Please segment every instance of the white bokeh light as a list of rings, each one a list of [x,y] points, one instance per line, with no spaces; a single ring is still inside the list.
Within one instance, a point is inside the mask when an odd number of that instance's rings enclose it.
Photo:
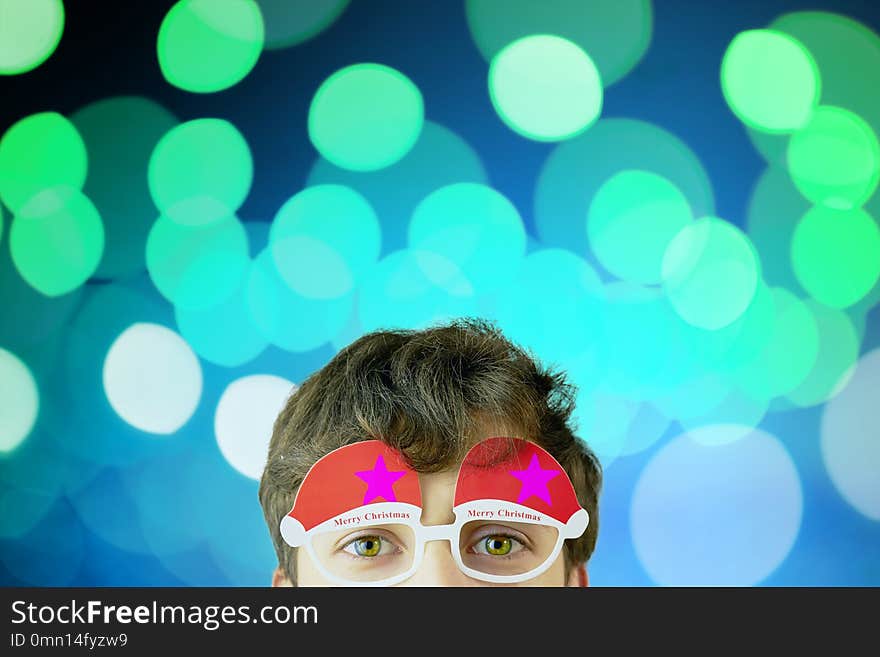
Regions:
[[[788,555],[800,528],[803,505],[801,483],[789,453],[777,438],[761,430],[744,427],[736,431],[725,425],[708,425],[680,435],[657,452],[642,473],[634,492],[630,517],[633,542],[638,557],[650,577],[661,586],[749,586],[759,583],[774,571]]]
[[[863,355],[853,370],[842,377],[846,382],[838,394],[826,405],[821,424],[821,450],[824,464],[835,487],[847,502],[864,515],[874,520],[880,520],[880,427],[876,419],[877,402],[880,397],[880,348]]]
[[[265,465],[274,422],[289,396],[296,387],[293,383],[281,377],[270,375],[253,375],[238,379],[227,386],[218,403],[214,421],[214,431],[220,450],[227,461],[237,470],[246,476],[256,480],[260,479]]]
[[[195,353],[181,336],[164,326],[151,323],[135,323],[120,334],[108,350],[103,369],[103,382],[105,393],[111,406],[122,419],[136,428],[153,434],[171,434],[181,428],[193,415],[201,397],[203,385],[202,371]]]
[[[30,433],[35,423],[39,408],[39,395],[36,383],[28,367],[16,356],[7,350],[0,348],[0,453],[9,452],[16,448]]]

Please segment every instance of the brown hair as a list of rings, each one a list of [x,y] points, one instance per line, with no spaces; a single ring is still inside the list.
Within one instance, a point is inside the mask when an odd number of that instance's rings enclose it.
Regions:
[[[587,445],[577,438],[570,425],[576,389],[562,372],[543,367],[533,355],[509,341],[493,323],[486,319],[462,318],[421,330],[381,330],[363,335],[336,354],[325,366],[308,377],[290,396],[274,424],[267,462],[260,482],[259,497],[278,559],[289,580],[296,584],[295,551],[280,537],[279,522],[290,511],[298,488],[311,466],[319,459],[340,446],[363,440],[380,439],[401,452],[416,472],[435,472],[455,467],[475,442],[492,434],[484,434],[487,425],[508,427],[545,448],[564,468],[573,482],[580,504],[590,513],[589,527],[582,537],[565,541],[566,570],[589,559],[595,547],[598,530],[598,500],[603,475],[597,458]]]

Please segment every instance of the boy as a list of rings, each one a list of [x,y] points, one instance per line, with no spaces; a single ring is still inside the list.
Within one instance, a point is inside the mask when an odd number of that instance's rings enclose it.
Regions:
[[[586,564],[595,547],[598,530],[598,499],[602,478],[601,468],[593,452],[573,433],[569,425],[575,392],[562,373],[549,370],[507,339],[493,323],[480,319],[459,319],[425,329],[376,331],[358,338],[302,383],[277,417],[258,494],[279,561],[272,580],[273,586],[307,586],[381,579],[376,576],[350,574],[364,572],[362,564],[405,562],[413,567],[385,581],[414,586],[456,586],[504,584],[548,586],[586,586]],[[507,515],[528,519],[519,529],[538,529],[530,518],[546,518],[547,531],[559,532],[555,552],[537,555],[546,559],[538,570],[521,569],[522,575],[484,576],[492,568],[468,568],[464,562],[504,561],[510,573],[518,573],[516,557],[538,551],[526,536],[490,525],[482,544],[465,547],[464,524],[455,525],[454,504],[464,461],[495,437],[505,437],[506,444],[529,445],[532,460],[501,474],[515,484]],[[412,548],[393,534],[395,525],[379,526],[351,539],[327,561],[320,555],[332,547],[324,536],[317,542],[294,517],[294,501],[302,508],[305,498],[331,503],[346,490],[356,490],[364,504],[400,503],[393,488],[405,485],[407,475],[418,482],[411,488],[420,493],[418,523],[401,529],[409,536],[442,534],[444,524],[458,532],[446,541],[430,538]],[[589,521],[567,535],[564,523],[539,513],[517,513],[537,507],[552,515],[549,483],[556,496],[569,491],[575,507]],[[340,448],[363,441],[375,441],[366,467],[350,473],[332,464],[346,452]],[[326,457],[321,477],[306,477],[315,464]],[[297,529],[283,536],[282,525]],[[341,574],[335,564],[343,563],[348,572]],[[290,547],[310,542],[308,550]],[[301,486],[309,492],[296,499]],[[407,551],[419,551],[406,562]]]

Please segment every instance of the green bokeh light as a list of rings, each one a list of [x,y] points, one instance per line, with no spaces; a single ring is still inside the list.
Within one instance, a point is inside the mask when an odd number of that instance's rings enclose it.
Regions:
[[[311,141],[323,157],[339,167],[357,171],[372,171],[394,164],[408,153],[416,142],[422,130],[424,121],[424,102],[420,91],[411,80],[397,70],[376,63],[363,63],[346,67],[337,71],[323,82],[317,91],[309,108],[308,131]]]
[[[844,15],[817,11],[800,11],[782,15],[770,24],[770,28],[791,35],[808,49],[819,69],[822,82],[821,96],[824,104],[847,108],[866,120],[876,134],[880,135],[880,105],[873,90],[880,88],[880,36],[864,25]],[[771,163],[784,164],[788,135],[772,135],[748,129],[748,135],[760,153]]]
[[[696,217],[714,214],[714,198],[711,182],[700,161],[687,145],[674,135],[654,125],[636,119],[601,119],[587,131],[555,148],[548,158],[538,178],[535,194],[535,223],[542,242],[547,246],[565,248],[582,255],[590,253],[586,230],[572,230],[572,226],[582,226],[594,194],[612,175],[627,169],[649,171],[665,177],[684,193]]]
[[[753,298],[760,274],[760,265],[753,247],[746,236],[729,222],[708,216],[686,226],[671,241],[663,257],[662,270],[664,288],[672,304],[681,317],[690,324],[708,330],[720,329],[735,321],[746,309]]]
[[[799,282],[812,297],[830,307],[841,309],[851,306],[868,294],[880,276],[880,229],[872,217],[863,210],[838,210],[817,206],[806,213],[797,225],[791,242],[791,257],[793,268]]]
[[[807,125],[790,137],[787,153],[787,161],[792,180],[804,196],[815,204],[842,209],[862,206],[876,191],[880,177],[880,144],[872,129],[862,118],[843,108],[824,105],[817,108]]]
[[[477,307],[473,287],[454,262],[439,254],[412,249],[404,249],[392,253],[381,260],[371,271],[359,290],[357,307],[359,320],[364,332],[384,328],[422,329],[433,323],[445,321],[454,317],[474,314]]]
[[[256,0],[264,19],[265,29],[265,39],[264,48],[268,50],[282,49],[305,42],[318,34],[328,27],[340,16],[350,3],[350,0],[322,0],[318,3],[314,0]]]
[[[177,307],[189,310],[200,310],[212,307],[229,298],[240,285],[249,266],[249,250],[247,234],[237,217],[230,215],[224,219],[200,226],[184,226],[163,215],[158,218],[151,230],[146,245],[146,263],[151,278],[159,291]]]
[[[503,49],[492,59],[488,79],[490,98],[497,113],[510,128],[523,136],[540,141],[556,141],[570,138],[587,129],[600,116],[603,100],[602,83],[594,63],[583,49],[568,40],[552,35],[533,35],[517,40]]]
[[[271,252],[268,248],[263,250],[253,262],[248,275],[247,288],[247,305],[253,321],[265,338],[282,349],[292,352],[305,352],[316,348],[327,342],[341,330],[350,314],[354,295],[351,293],[330,299],[311,299],[298,294],[288,286],[277,271]]]
[[[25,356],[27,350],[37,349],[41,355],[47,353],[46,342],[61,333],[60,328],[66,325],[77,306],[82,295],[83,287],[77,288],[68,294],[58,297],[48,297],[35,289],[20,275],[12,259],[10,239],[0,242],[0,297],[7,309],[15,308],[14,312],[7,312],[0,314],[0,344]]]
[[[764,278],[769,284],[784,287],[794,291],[801,290],[792,268],[790,255],[791,241],[795,229],[802,216],[810,209],[811,205],[795,187],[787,170],[776,165],[767,168],[758,180],[752,193],[747,212],[747,232],[761,257]]]
[[[485,183],[488,177],[476,152],[459,136],[444,126],[426,120],[424,127],[414,147],[397,163],[377,171],[363,172],[351,171],[337,167],[323,158],[318,158],[312,168],[307,181],[308,186],[330,183],[346,185],[362,194],[370,203],[382,221],[382,249],[386,254],[406,246],[406,230],[415,207],[428,195],[435,190],[450,184],[461,182]]]
[[[0,453],[9,453],[21,444],[33,429],[39,410],[39,393],[36,382],[29,368],[14,354],[0,347]]]
[[[647,171],[627,170],[614,175],[599,188],[590,206],[587,218],[587,231],[591,249],[599,261],[609,272],[622,279],[642,283],[659,283],[661,279],[661,263],[665,249],[674,236],[692,220],[691,209],[686,198],[675,185],[663,177]]]
[[[552,34],[565,38],[587,51],[597,66],[604,84],[608,86],[625,76],[642,58],[650,43],[653,24],[653,13],[651,0],[544,0],[537,2],[530,0],[467,0],[466,7],[468,25],[478,48],[487,61],[491,61],[500,50],[515,40],[532,34]]]
[[[170,219],[185,225],[198,225],[224,219],[238,210],[249,192],[253,178],[253,161],[247,142],[234,125],[222,119],[204,118],[184,123],[167,132],[156,145],[149,162],[148,174],[149,188],[156,206]]]
[[[147,183],[148,162],[159,139],[177,124],[177,119],[162,106],[147,98],[134,96],[103,99],[87,105],[71,115],[71,120],[83,138],[89,154],[89,171],[83,190],[99,210],[104,224],[106,241],[103,258],[94,276],[102,278],[111,278],[130,275],[145,269],[144,253],[147,236],[156,216]]]
[[[797,406],[806,407],[822,404],[832,398],[838,390],[841,381],[859,359],[859,337],[851,320],[844,312],[830,308],[811,299],[805,302],[815,321],[818,331],[818,350],[816,359],[811,371],[798,386],[788,392],[787,398]]]
[[[495,291],[512,280],[526,251],[526,233],[519,214],[511,202],[497,191],[485,185],[470,183],[459,183],[440,188],[426,197],[415,209],[409,227],[409,244],[411,248],[436,253],[454,262],[469,281],[477,294]]]
[[[769,132],[789,132],[803,127],[809,119],[820,98],[821,84],[818,67],[807,49],[795,39],[781,32],[763,29],[745,31],[736,35],[725,52],[721,65],[721,87],[727,103],[740,120],[751,127]]]
[[[64,7],[61,0],[0,0],[0,75],[21,74],[36,68],[52,55],[60,41],[65,21]]]
[[[339,297],[351,291],[378,258],[381,244],[381,229],[378,217],[368,202],[357,192],[347,186],[326,184],[310,187],[296,194],[283,205],[275,217],[270,232],[271,253],[278,272],[289,287],[303,296],[314,299]]]
[[[746,362],[733,373],[736,381],[755,398],[766,400],[789,393],[802,383],[813,368],[817,358],[819,346],[819,335],[816,321],[806,304],[786,289],[777,287],[771,289],[774,307],[773,329],[766,344],[756,357]]]
[[[815,11],[801,11],[781,15],[769,27],[791,35],[805,45],[818,65],[822,79],[822,103],[845,108],[864,118],[872,127],[875,133],[880,134],[880,105],[877,101],[876,89],[880,87],[880,36],[864,25],[851,18],[835,13]]]
[[[77,189],[60,186],[47,189],[32,197],[19,211],[10,229],[10,248],[13,261],[24,279],[33,287],[47,296],[58,296],[66,294],[79,287],[96,271],[104,250],[104,230],[100,215],[90,200]]]
[[[786,156],[786,152],[791,133],[770,133],[745,126],[747,135],[752,144],[760,155],[771,165],[776,166],[785,167]]]
[[[73,124],[63,116],[55,112],[42,112],[25,117],[11,126],[0,140],[0,198],[14,214],[36,194],[46,188],[62,185],[81,190],[86,178],[88,162],[85,144]]]
[[[776,321],[776,308],[773,291],[763,280],[759,280],[753,298],[744,312],[736,321],[721,329],[707,333],[704,339],[719,346],[719,351],[715,352],[710,365],[718,372],[726,375],[759,357],[772,337]],[[706,349],[701,349],[698,341],[696,351],[701,358],[705,358]]]
[[[238,83],[252,70],[258,59],[264,43],[264,26],[259,6],[252,0],[180,0],[167,13],[160,27],[157,42],[157,52],[160,68],[165,78],[170,84],[190,92],[209,93],[226,89]]]

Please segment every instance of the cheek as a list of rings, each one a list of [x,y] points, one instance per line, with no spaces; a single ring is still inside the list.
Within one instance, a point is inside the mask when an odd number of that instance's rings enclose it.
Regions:
[[[316,566],[313,560],[305,548],[297,549],[296,560],[296,567],[297,581],[296,585],[302,587],[334,586],[336,585],[327,580]]]
[[[518,586],[553,587],[562,587],[566,585],[564,557],[561,553],[550,568],[539,576],[521,584]]]

